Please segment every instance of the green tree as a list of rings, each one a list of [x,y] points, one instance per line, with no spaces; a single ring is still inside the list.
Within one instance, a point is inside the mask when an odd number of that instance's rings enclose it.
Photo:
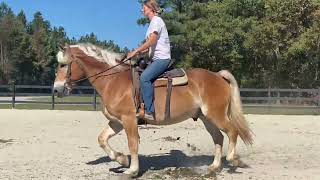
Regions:
[[[111,40],[109,41],[100,41],[93,33],[84,36],[79,39],[72,38],[68,38],[63,27],[51,27],[50,22],[44,19],[40,12],[35,13],[31,22],[28,22],[24,12],[20,11],[16,17],[12,11],[5,3],[1,3],[0,6],[0,83],[5,83],[13,81],[19,84],[36,84],[51,85],[55,76],[55,68],[57,64],[56,54],[58,53],[58,46],[65,43],[74,44],[81,42],[89,42],[100,46],[104,48],[108,48],[118,52],[123,51],[128,51],[127,48],[122,49]]]
[[[97,45],[103,48],[109,49],[116,52],[124,52],[126,49],[123,50],[111,40],[107,41],[106,40],[102,41],[98,40],[97,36],[93,33],[91,33],[91,34],[80,37],[80,39],[76,42],[81,43],[89,43]]]
[[[0,73],[1,75],[0,80],[3,81],[7,81],[8,79],[9,69],[11,68],[9,60],[9,54],[10,50],[8,45],[12,31],[15,27],[14,20],[14,15],[12,11],[5,3],[1,3],[0,6]]]
[[[292,77],[290,82],[292,87],[299,87],[312,88],[320,86],[320,71],[319,73],[320,65],[320,10],[318,10],[313,13],[313,22],[312,26],[302,33],[291,45],[288,50],[286,64],[287,68],[283,70],[286,73],[291,77]],[[295,69],[295,71],[290,71],[290,69]]]
[[[216,1],[168,0],[166,1],[160,1],[161,6],[166,8],[166,12],[162,16],[167,25],[172,45],[172,57],[178,60],[178,65],[186,68],[199,67],[215,71],[222,69],[229,69],[235,74],[239,82],[242,87],[309,87],[319,85],[317,66],[318,68],[319,51],[317,41],[319,34],[317,30],[317,23],[319,18],[315,15],[319,8],[319,0],[290,0],[286,1],[270,0],[232,0]],[[138,24],[144,25],[149,22],[144,19],[139,19]],[[309,79],[313,79],[312,83],[303,76],[308,74]],[[299,75],[293,74],[298,70]],[[311,78],[315,73],[317,77]],[[313,69],[311,72],[309,68]]]

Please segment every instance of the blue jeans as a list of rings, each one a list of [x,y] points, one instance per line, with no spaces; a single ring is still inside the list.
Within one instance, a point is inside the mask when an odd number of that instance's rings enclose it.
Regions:
[[[155,112],[154,109],[153,99],[154,97],[154,90],[153,83],[157,78],[159,76],[164,73],[167,69],[170,62],[170,59],[157,59],[152,62],[143,72],[140,77],[140,82],[142,98],[144,102],[145,106],[145,111],[147,114],[151,114]]]

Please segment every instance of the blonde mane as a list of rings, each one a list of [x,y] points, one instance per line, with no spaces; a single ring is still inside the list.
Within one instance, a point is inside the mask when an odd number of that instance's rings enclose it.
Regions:
[[[69,46],[72,47],[76,47],[83,51],[86,55],[93,57],[98,61],[107,63],[108,65],[113,66],[120,64],[115,60],[118,59],[122,59],[124,55],[124,54],[114,52],[109,49],[102,49],[102,48],[92,44],[88,43],[81,43],[79,44]]]

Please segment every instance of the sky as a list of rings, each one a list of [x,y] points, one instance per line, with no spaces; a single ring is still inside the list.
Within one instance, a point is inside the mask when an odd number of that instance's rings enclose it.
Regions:
[[[24,11],[29,22],[32,20],[35,12],[40,11],[45,19],[51,23],[51,26],[59,27],[60,26],[64,27],[68,37],[72,38],[73,37],[77,38],[77,39],[83,35],[92,33],[96,34],[99,40],[112,40],[122,48],[127,47],[130,49],[137,47],[139,43],[143,40],[147,27],[137,25],[137,20],[143,16],[141,12],[141,6],[138,2],[138,0],[0,0],[0,2],[4,2],[17,14],[22,10]]]

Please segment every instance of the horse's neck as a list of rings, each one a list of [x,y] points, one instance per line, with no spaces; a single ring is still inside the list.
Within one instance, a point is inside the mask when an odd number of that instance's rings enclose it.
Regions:
[[[102,62],[96,61],[93,62],[85,58],[81,60],[84,66],[84,70],[87,78],[88,77],[92,76],[94,77],[92,77],[88,79],[91,85],[95,88],[99,95],[100,94],[101,95],[104,89],[108,87],[111,82],[113,77],[116,76],[120,75],[122,73],[127,73],[125,72],[121,72],[124,71],[118,68],[114,68],[107,64]],[[102,73],[100,74],[95,76],[92,75],[98,74],[98,73]],[[107,72],[102,72],[105,71]]]

